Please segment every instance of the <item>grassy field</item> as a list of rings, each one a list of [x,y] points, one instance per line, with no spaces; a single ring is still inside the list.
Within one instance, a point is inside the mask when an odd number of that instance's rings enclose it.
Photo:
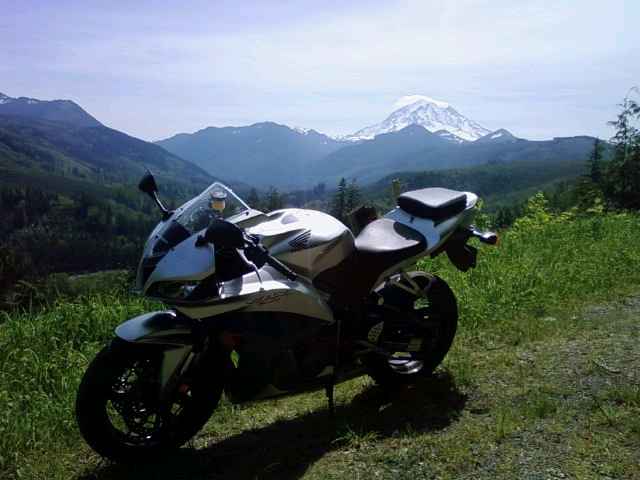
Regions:
[[[122,467],[101,461],[83,444],[74,424],[73,403],[80,376],[91,358],[111,336],[114,325],[151,307],[146,301],[127,295],[122,289],[65,299],[41,311],[0,315],[0,478],[414,478],[640,478],[640,302],[636,294],[640,291],[640,217],[632,215],[595,215],[588,218],[552,217],[536,207],[503,238],[499,248],[482,248],[476,270],[462,274],[449,265],[446,257],[423,261],[421,267],[435,271],[449,282],[458,297],[461,317],[457,342],[436,376],[412,388],[385,393],[364,377],[338,386],[336,419],[329,419],[323,392],[240,407],[223,403],[202,433],[175,457],[152,466]]]

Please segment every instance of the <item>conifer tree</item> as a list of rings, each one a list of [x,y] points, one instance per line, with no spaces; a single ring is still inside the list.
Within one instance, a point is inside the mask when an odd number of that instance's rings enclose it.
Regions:
[[[635,126],[640,120],[640,104],[627,96],[621,105],[621,111],[618,115],[616,120],[608,123],[616,128],[616,132],[611,141],[615,146],[614,157],[608,164],[605,173],[604,189],[607,196],[617,205],[624,208],[640,209],[640,130]]]
[[[594,202],[598,201],[602,201],[603,193],[603,174],[602,143],[597,137],[594,142],[594,147],[587,161],[587,166],[588,172],[577,180],[575,189],[575,193],[578,205],[581,210],[587,210],[593,206]],[[558,203],[556,198],[552,203]]]
[[[339,182],[337,191],[334,195],[331,206],[330,214],[344,223],[345,218],[345,214],[347,197],[347,183],[345,178],[341,178],[340,182]]]
[[[356,208],[357,208],[360,202],[360,193],[359,188],[355,179],[353,179],[349,184],[346,189],[345,197],[345,210],[344,215],[347,216]]]
[[[252,188],[247,198],[247,203],[248,203],[250,207],[255,209],[260,210],[260,199],[256,189]]]
[[[267,212],[269,212],[283,208],[284,204],[284,200],[282,196],[279,192],[277,188],[271,187],[267,193],[266,204],[266,208]]]
[[[597,185],[600,185],[603,179],[603,148],[602,143],[599,138],[596,138],[594,142],[594,147],[591,155],[589,161],[589,176],[592,182]]]

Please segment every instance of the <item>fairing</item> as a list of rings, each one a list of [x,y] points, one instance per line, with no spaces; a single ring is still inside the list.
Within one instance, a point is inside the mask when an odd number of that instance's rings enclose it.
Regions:
[[[152,273],[146,281],[143,289],[143,293],[147,294],[152,286],[159,282],[197,282],[215,273],[215,250],[213,245],[205,245],[197,247],[195,245],[198,236],[197,234],[189,237],[171,249],[169,253],[160,259]]]
[[[354,248],[354,239],[350,230],[343,224],[332,216],[318,211],[292,208],[280,210],[269,214],[263,222],[249,229],[250,233],[259,235],[263,244],[269,249],[270,253],[299,273],[307,278],[312,279],[322,272],[340,263],[351,254]]]
[[[319,292],[312,286],[302,279],[292,281],[281,275],[270,267],[266,266],[260,271],[260,277],[255,273],[251,273],[230,281],[221,283],[218,297],[211,299],[207,302],[192,302],[186,301],[176,302],[176,309],[191,318],[204,319],[232,311],[253,312],[281,312],[292,313],[317,319],[323,323],[329,324],[334,322],[333,313]]]

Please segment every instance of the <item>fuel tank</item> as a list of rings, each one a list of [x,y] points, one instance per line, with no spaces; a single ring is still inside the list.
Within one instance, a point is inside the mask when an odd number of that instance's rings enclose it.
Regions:
[[[341,222],[328,214],[318,211],[303,209],[282,209],[267,214],[264,221],[248,229],[249,233],[260,235],[263,244],[269,249],[270,253],[286,264],[299,274],[312,279],[320,273],[338,264],[352,253],[354,249],[354,238],[352,232]]]

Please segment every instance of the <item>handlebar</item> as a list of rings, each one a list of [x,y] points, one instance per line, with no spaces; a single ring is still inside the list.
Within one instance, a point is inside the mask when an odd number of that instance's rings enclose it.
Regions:
[[[293,282],[297,278],[297,274],[284,264],[271,255],[265,246],[261,244],[259,236],[250,234],[235,225],[228,222],[221,221],[216,227],[221,235],[214,239],[215,235],[209,232],[211,225],[207,230],[204,236],[199,236],[196,241],[196,248],[211,243],[222,243],[221,238],[225,240],[225,247],[243,250],[247,260],[253,263],[254,267],[259,268],[266,263]]]
[[[277,271],[292,281],[297,280],[297,274],[284,264],[270,254],[267,248],[260,243],[260,236],[249,234],[245,232],[244,233],[245,242],[247,243],[248,253],[247,257],[251,258],[252,257],[261,264],[265,263],[269,265]]]
[[[297,274],[284,264],[270,254],[267,248],[260,243],[260,239],[257,235],[245,234],[245,239],[251,252],[248,256],[255,256],[258,261],[263,260],[259,263],[265,263],[269,265],[277,271],[292,281],[297,280]]]

